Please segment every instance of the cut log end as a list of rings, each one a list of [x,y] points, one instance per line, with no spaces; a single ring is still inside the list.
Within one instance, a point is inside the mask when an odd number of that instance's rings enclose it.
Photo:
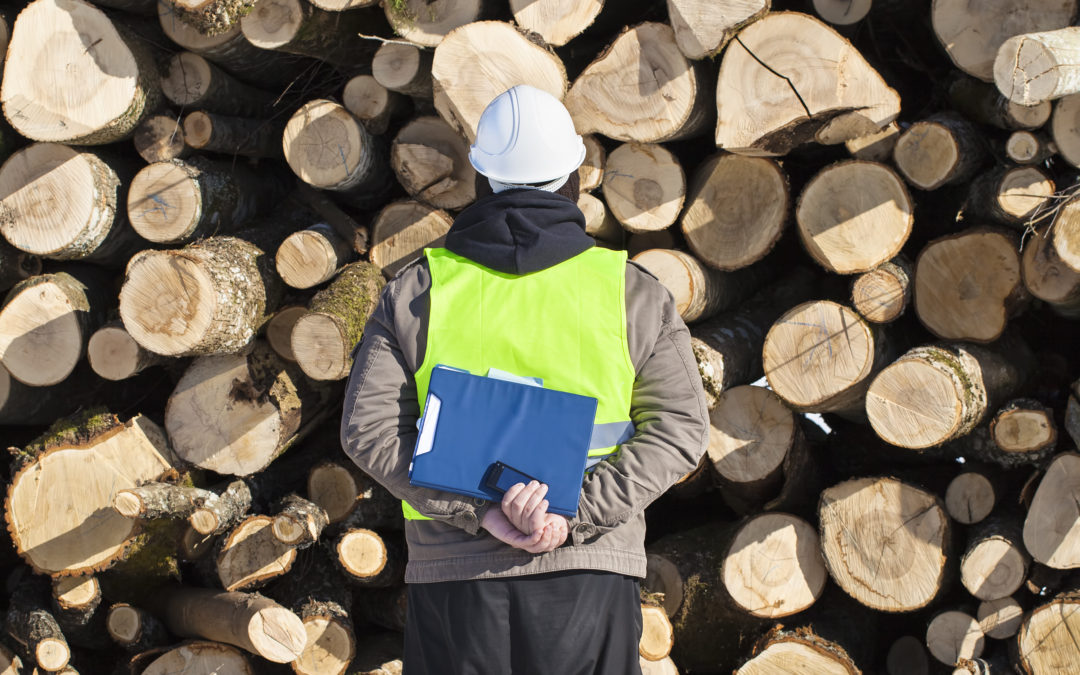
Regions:
[[[149,251],[134,259],[128,268],[125,281],[120,293],[120,314],[131,337],[149,351],[164,355],[180,355],[197,346],[211,328],[217,300],[212,279],[199,263],[184,256],[165,252]]]
[[[631,232],[648,232],[662,230],[673,224],[679,215],[685,196],[685,176],[681,166],[673,154],[662,146],[654,144],[624,144],[615,149],[606,160],[606,177],[601,187],[605,200],[613,215]]]
[[[797,672],[806,675],[854,675],[859,672],[849,658],[845,658],[834,649],[824,648],[812,643],[796,639],[789,641],[781,641],[769,645],[736,671],[736,675],[768,675]]]
[[[325,673],[345,673],[356,652],[356,639],[351,630],[340,621],[332,617],[312,616],[304,619],[304,625],[307,637],[305,649],[292,665],[293,670],[300,675],[321,675]]]
[[[639,643],[639,655],[647,660],[654,661],[665,658],[670,653],[674,640],[674,632],[667,614],[662,607],[642,605],[641,609],[643,629]]]
[[[133,140],[136,151],[142,159],[149,163],[168,161],[186,155],[188,150],[185,141],[184,129],[179,119],[171,114],[156,114],[150,116],[136,129]]]
[[[943,125],[932,121],[922,121],[913,125],[899,137],[894,150],[894,160],[908,181],[918,188],[924,190],[933,190],[946,183],[963,160],[961,147],[957,139],[949,129]]]
[[[1024,453],[1035,452],[1056,444],[1057,434],[1052,412],[1046,408],[1040,406],[1029,408],[1022,407],[1003,410],[997,414],[991,422],[991,436],[996,446],[1004,452]]]
[[[367,144],[371,142],[370,136],[355,118],[343,106],[328,100],[319,99],[306,104],[292,116],[286,126],[283,138],[283,147],[286,159],[293,171],[305,182],[315,187],[326,189],[339,189],[350,184],[356,175],[362,173],[361,164],[364,160]]]
[[[244,521],[231,532],[226,540],[217,562],[218,575],[223,587],[228,591],[250,588],[286,573],[291,568],[296,556],[295,548],[285,545],[274,536],[274,519],[267,516],[252,516]]]
[[[309,473],[307,483],[307,493],[312,501],[318,504],[326,511],[330,523],[340,522],[354,509],[360,494],[360,489],[351,471],[340,464],[328,462],[317,465]]]
[[[125,604],[113,605],[109,610],[106,621],[106,627],[111,637],[117,642],[122,645],[132,644],[139,640],[142,630],[142,622],[140,613],[136,608]]]
[[[138,373],[144,362],[144,353],[139,345],[122,326],[110,325],[100,329],[91,336],[87,348],[87,357],[94,372],[105,379],[116,381],[127,379]]]
[[[372,245],[370,251],[370,261],[381,268],[385,276],[391,277],[408,264],[421,255],[424,248],[442,246],[453,221],[445,211],[434,209],[415,201],[407,200],[390,203],[380,211],[372,228]]]
[[[1046,205],[1055,193],[1055,183],[1036,167],[1017,167],[1008,172],[1002,180],[996,198],[998,208],[1006,215],[1017,220],[1027,219]]]
[[[888,323],[900,317],[907,308],[911,293],[910,277],[903,271],[894,266],[883,266],[858,276],[852,284],[852,304],[859,313],[869,321],[877,323]]]
[[[255,671],[244,654],[234,647],[216,642],[199,642],[190,642],[170,650],[151,662],[143,672],[143,675],[170,675],[182,672],[197,672],[214,673],[218,675],[255,675]]]
[[[143,168],[133,179],[128,192],[128,214],[132,227],[144,238],[152,242],[167,243],[180,239],[192,229],[202,216],[202,193],[199,186],[182,164],[170,162],[159,162]]]
[[[349,574],[358,579],[366,579],[375,577],[383,570],[388,561],[388,551],[382,537],[372,531],[363,529],[355,529],[347,532],[339,539],[336,549],[338,558],[342,566]]]
[[[275,260],[277,272],[290,287],[301,289],[311,288],[330,279],[340,266],[339,252],[332,241],[322,232],[310,228],[289,235],[277,250]]]
[[[195,104],[205,97],[212,81],[213,75],[211,67],[205,58],[190,52],[181,52],[170,59],[164,76],[161,82],[163,92],[168,99],[178,106],[185,107]]]
[[[34,651],[34,655],[37,663],[40,667],[48,671],[57,671],[66,667],[71,657],[71,652],[69,647],[66,642],[60,639],[48,638],[38,643]]]
[[[1071,452],[1057,455],[1047,468],[1033,498],[1024,523],[1023,534],[1023,545],[1036,561],[1054,569],[1069,569],[1080,567],[1080,531],[1076,526],[1080,515],[1080,456]]]
[[[307,633],[302,621],[292,612],[282,607],[270,607],[259,610],[248,624],[247,636],[256,648],[259,655],[274,663],[289,663],[298,658],[306,645]]]
[[[294,326],[300,317],[307,314],[307,309],[303,306],[294,305],[279,309],[267,323],[266,330],[266,339],[271,348],[283,359],[290,362],[295,362],[296,358],[291,345],[291,337]]]
[[[956,379],[946,372],[923,360],[911,360],[894,363],[882,370],[871,384],[866,397],[866,411],[871,424],[880,437],[890,444],[912,449],[922,449],[938,445],[954,436],[964,421]]]
[[[298,34],[306,17],[303,6],[299,0],[260,0],[249,13],[240,20],[243,34],[247,40],[260,49],[274,49],[288,45]]]
[[[813,4],[815,12],[825,21],[834,25],[846,26],[854,24],[860,21],[869,13],[873,0],[814,0]]]
[[[707,454],[718,474],[732,483],[751,483],[766,479],[779,469],[793,443],[797,432],[794,416],[774,393],[763,387],[739,386],[723,392],[710,414],[711,429]]]
[[[319,313],[308,313],[298,319],[293,329],[291,340],[292,351],[305,374],[316,380],[339,380],[347,376],[352,364],[350,355],[353,345],[349,344],[341,324],[333,316]]]
[[[926,644],[932,656],[939,661],[949,666],[955,665],[959,659],[971,659],[980,657],[985,647],[985,639],[978,622],[967,613],[956,611],[946,611],[937,615],[928,625],[926,637]]]
[[[113,508],[122,515],[129,518],[136,518],[141,516],[144,508],[144,504],[137,494],[124,490],[117,492],[113,499]]]
[[[1069,593],[1033,610],[1020,627],[1017,643],[1019,655],[1017,661],[1018,671],[1030,675],[1041,673],[1061,673],[1075,670],[1078,664],[1075,637],[1080,631],[1080,606],[1075,593]]]
[[[89,606],[101,597],[100,585],[96,576],[92,575],[83,576],[61,577],[53,580],[53,594],[57,604],[62,609],[77,609]]]
[[[987,637],[1000,640],[1008,639],[1016,634],[1024,618],[1024,609],[1011,595],[1003,598],[981,602],[978,607],[976,617],[982,630]]]
[[[431,63],[431,55],[425,56],[421,49],[415,45],[398,42],[386,42],[377,49],[372,61],[372,75],[380,84],[390,90],[430,99],[432,95],[430,71]]]
[[[975,472],[965,472],[955,477],[949,484],[946,491],[945,500],[946,510],[953,519],[968,525],[980,522],[990,514],[996,502],[996,496],[992,483],[983,474]]]
[[[18,287],[0,312],[0,357],[9,374],[16,379],[31,386],[46,386],[60,383],[73,371],[81,356],[86,335],[79,314],[83,313],[73,297],[68,293],[64,280],[54,275],[47,275],[23,283],[40,282]]]
[[[1026,554],[1018,544],[1002,537],[989,537],[978,542],[964,554],[961,565],[961,582],[972,595],[981,600],[993,600],[1008,596],[1020,588],[1027,576],[1028,567]]]
[[[207,509],[196,509],[189,517],[189,523],[194,531],[203,535],[209,535],[215,533],[218,528],[219,520],[216,514]]]

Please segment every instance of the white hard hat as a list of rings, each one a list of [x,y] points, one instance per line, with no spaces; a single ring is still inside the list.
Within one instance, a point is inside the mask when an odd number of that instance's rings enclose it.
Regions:
[[[584,160],[586,150],[581,136],[576,133],[569,113],[558,99],[544,91],[522,83],[497,96],[484,110],[477,125],[476,139],[470,148],[469,159],[476,171],[494,181],[513,184],[532,184],[551,181],[566,176],[576,170]]]

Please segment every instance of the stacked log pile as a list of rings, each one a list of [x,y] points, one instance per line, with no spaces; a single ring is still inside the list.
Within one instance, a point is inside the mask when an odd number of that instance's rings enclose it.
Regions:
[[[644,673],[1080,673],[1080,477],[1080,32],[1077,0],[608,0],[14,0],[0,9],[0,290],[0,420],[10,452],[0,572],[4,581],[0,673],[400,673],[405,552],[399,503],[344,456],[336,436],[352,354],[385,281],[444,238],[455,216],[478,196],[467,152],[484,104],[509,86],[527,82],[564,100],[587,144],[580,205],[597,244],[622,250],[666,284],[688,325],[710,407],[711,438],[703,463],[649,508],[648,575],[642,587]]]

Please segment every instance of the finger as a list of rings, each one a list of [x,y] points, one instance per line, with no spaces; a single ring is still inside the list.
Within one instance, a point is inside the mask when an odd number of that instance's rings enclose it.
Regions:
[[[541,529],[547,524],[549,515],[547,511],[550,503],[546,500],[541,500],[537,507],[531,513],[528,517],[527,522],[531,530]]]
[[[524,516],[528,512],[526,508],[542,485],[536,481],[530,481],[523,490],[518,493],[511,502],[511,510],[509,515],[516,525],[520,526],[524,525]]]
[[[505,507],[509,505],[526,487],[524,483],[516,483],[509,488],[504,494],[502,501],[502,505]]]
[[[546,484],[540,483],[537,488],[533,490],[525,504],[523,512],[528,515],[532,514],[544,500],[545,495],[548,491],[548,487]]]

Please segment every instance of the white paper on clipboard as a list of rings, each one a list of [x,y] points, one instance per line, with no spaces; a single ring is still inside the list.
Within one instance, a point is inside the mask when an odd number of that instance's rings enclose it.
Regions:
[[[433,446],[434,436],[438,421],[439,414],[441,407],[441,401],[437,395],[429,392],[427,398],[425,405],[424,413],[420,421],[419,430],[419,434],[414,453],[414,457],[430,452]]]

